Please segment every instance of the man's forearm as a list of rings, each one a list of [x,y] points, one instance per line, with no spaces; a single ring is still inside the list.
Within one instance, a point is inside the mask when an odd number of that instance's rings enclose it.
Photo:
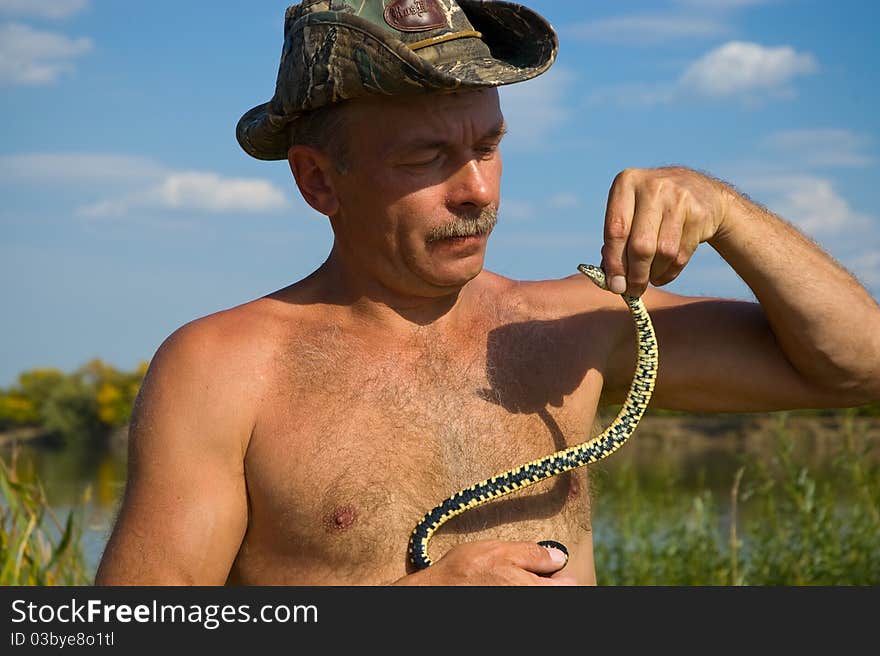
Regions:
[[[763,308],[779,345],[802,377],[812,384],[852,395],[854,402],[880,399],[880,306],[857,280],[817,245],[787,222],[729,188],[724,189],[727,199],[724,219],[717,233],[709,242],[743,279],[752,290]]]

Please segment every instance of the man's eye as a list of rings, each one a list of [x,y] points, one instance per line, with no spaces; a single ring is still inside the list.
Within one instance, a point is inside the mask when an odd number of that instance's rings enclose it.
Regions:
[[[491,145],[484,146],[476,149],[477,154],[483,159],[489,159],[497,153],[498,149],[498,144],[493,144]]]
[[[417,167],[422,166],[428,166],[436,163],[440,160],[441,156],[439,152],[435,153],[428,153],[410,158],[404,162],[405,165]]]

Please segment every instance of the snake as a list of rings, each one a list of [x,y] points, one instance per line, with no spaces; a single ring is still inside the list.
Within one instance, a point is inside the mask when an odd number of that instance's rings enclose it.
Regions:
[[[635,431],[648,405],[654,390],[659,361],[657,340],[650,316],[641,298],[623,293],[622,297],[629,309],[635,325],[637,341],[637,359],[635,371],[626,397],[615,419],[596,437],[500,473],[459,491],[446,498],[425,514],[412,531],[408,548],[409,559],[416,570],[425,569],[434,563],[429,554],[429,542],[440,527],[455,516],[547,479],[603,459],[619,449]],[[577,269],[602,290],[609,290],[604,270],[594,265],[579,264]]]

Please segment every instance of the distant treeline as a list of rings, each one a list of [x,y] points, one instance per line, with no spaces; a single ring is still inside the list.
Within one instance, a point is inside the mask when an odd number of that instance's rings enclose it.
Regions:
[[[102,440],[114,430],[127,424],[131,416],[132,408],[148,366],[148,362],[141,362],[134,371],[121,371],[99,359],[94,359],[70,374],[51,368],[33,369],[20,374],[16,383],[7,389],[0,389],[0,431],[23,429],[33,429],[42,436],[64,442],[72,440]]]

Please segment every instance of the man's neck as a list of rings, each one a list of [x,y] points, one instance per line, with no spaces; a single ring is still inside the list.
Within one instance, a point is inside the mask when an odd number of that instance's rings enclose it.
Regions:
[[[473,305],[473,301],[483,286],[481,280],[486,275],[486,271],[460,287],[433,291],[429,293],[411,292],[386,285],[372,277],[358,274],[332,255],[311,277],[322,298],[331,303],[348,308],[354,320],[390,331],[430,326],[440,329],[454,327]]]

